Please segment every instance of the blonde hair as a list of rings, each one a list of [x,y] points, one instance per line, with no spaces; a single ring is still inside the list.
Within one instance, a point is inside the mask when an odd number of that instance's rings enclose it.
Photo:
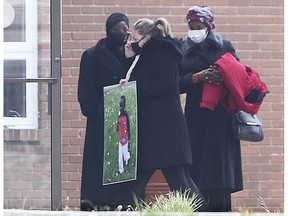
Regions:
[[[152,37],[158,36],[167,37],[173,37],[172,34],[171,27],[168,21],[164,18],[159,18],[154,21],[150,19],[146,18],[141,18],[143,19],[140,19],[135,23],[133,27],[135,31],[136,31],[141,35],[146,36],[144,35],[149,35]]]

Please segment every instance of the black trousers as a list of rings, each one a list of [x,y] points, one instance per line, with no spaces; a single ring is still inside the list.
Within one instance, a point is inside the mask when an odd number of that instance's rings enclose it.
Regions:
[[[215,189],[211,190],[201,190],[204,197],[205,197],[212,212],[231,212],[231,191],[228,189]]]
[[[189,196],[192,197],[193,193],[196,193],[198,196],[198,198],[202,199],[202,204],[198,211],[206,212],[210,211],[208,204],[198,188],[195,184],[190,175],[187,168],[183,166],[179,166],[175,167],[163,168],[161,170],[169,186],[172,191],[181,190],[183,193],[186,189],[190,190]],[[146,170],[138,170],[138,174],[137,179],[135,183],[135,187],[134,191],[133,191],[138,198],[140,198],[148,183],[151,177],[156,170],[157,169],[150,169]]]

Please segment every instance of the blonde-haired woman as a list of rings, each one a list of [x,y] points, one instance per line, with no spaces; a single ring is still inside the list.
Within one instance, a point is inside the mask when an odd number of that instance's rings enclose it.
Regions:
[[[132,32],[125,47],[125,51],[126,57],[132,57],[139,54],[139,58],[130,76],[130,80],[136,80],[137,85],[138,119],[138,174],[133,191],[139,198],[153,174],[157,169],[161,169],[166,179],[171,190],[191,190],[190,196],[194,193],[198,194],[199,198],[203,198],[198,189],[189,175],[187,168],[192,163],[192,159],[189,139],[184,116],[182,111],[179,94],[178,83],[178,67],[179,63],[183,57],[178,45],[172,37],[170,26],[166,19],[159,18],[155,21],[146,18],[138,20],[134,25]],[[205,199],[199,211],[209,211]],[[128,80],[121,80],[122,83]]]

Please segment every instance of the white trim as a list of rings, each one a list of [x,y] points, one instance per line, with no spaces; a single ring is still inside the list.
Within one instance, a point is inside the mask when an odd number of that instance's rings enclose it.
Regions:
[[[37,51],[37,19],[37,0],[24,0],[25,4],[25,18],[26,22],[25,24],[26,28],[25,35],[26,41],[24,42],[4,42],[4,52],[16,51],[14,50],[18,49],[19,52],[19,47],[23,50]]]
[[[25,0],[25,16],[26,24],[25,34],[26,42],[3,42],[4,54],[4,60],[26,60],[26,78],[38,78],[38,57],[37,46],[38,42],[37,37],[38,30],[37,27],[37,0]],[[22,129],[34,129],[38,128],[38,83],[26,83],[26,117],[4,117],[3,120],[4,126],[9,128]]]
[[[29,129],[38,128],[38,84],[36,83],[27,83],[26,86],[26,117],[5,117],[3,118],[4,126],[9,127],[7,128],[25,129]],[[35,61],[34,54],[21,53],[17,54],[17,57],[15,54],[9,53],[10,54],[5,53],[4,55],[4,59],[7,60],[22,60],[26,61],[26,71],[30,71],[29,78],[33,78],[37,77],[37,62]]]

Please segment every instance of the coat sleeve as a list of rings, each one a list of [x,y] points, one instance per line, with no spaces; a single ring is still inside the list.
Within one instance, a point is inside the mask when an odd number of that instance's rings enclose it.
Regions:
[[[179,68],[180,68],[179,71],[179,86],[180,92],[181,94],[185,93],[190,89],[196,86],[198,84],[192,84],[192,74],[196,72],[192,72],[185,74],[183,68],[182,70],[182,65],[180,65]]]
[[[192,70],[188,72],[183,70],[183,64],[180,65],[179,76],[179,85],[180,93],[187,93],[187,92],[192,90],[192,92],[194,88],[198,88],[198,85],[201,85],[201,83],[193,84],[192,79],[192,74],[199,72],[200,71],[193,71],[193,69],[190,69]],[[210,59],[214,59],[214,63],[213,61],[209,62],[210,65],[213,65],[217,60],[221,58],[221,56],[228,52],[231,53],[239,62],[239,57],[238,57],[234,48],[231,42],[227,40],[223,39],[223,47],[221,48],[219,48],[219,50],[216,55],[212,58]],[[208,63],[206,68],[203,68],[203,70],[208,68],[209,67]],[[207,62],[209,61],[207,58]]]
[[[182,61],[179,65],[179,77],[178,82],[179,86],[180,94],[186,93],[198,87],[198,84],[193,84],[192,79],[192,74],[195,73],[200,72],[196,69],[189,66],[189,70],[183,68],[185,68],[185,64],[187,69],[188,68],[186,64],[191,61],[191,60],[187,52],[186,48],[189,47],[190,41],[189,43],[187,39],[183,39],[181,44],[183,55],[184,53],[184,57]],[[199,64],[198,61],[197,64]]]
[[[96,85],[97,80],[95,76],[95,74],[93,68],[95,68],[95,64],[92,55],[86,50],[83,54],[81,58],[80,66],[80,70],[78,84],[78,100],[80,104],[81,110],[83,115],[87,117],[94,118],[99,103],[97,101],[97,94],[95,85]]]

